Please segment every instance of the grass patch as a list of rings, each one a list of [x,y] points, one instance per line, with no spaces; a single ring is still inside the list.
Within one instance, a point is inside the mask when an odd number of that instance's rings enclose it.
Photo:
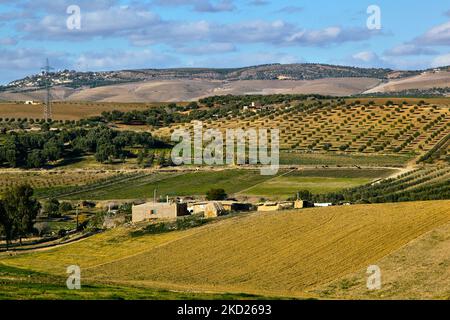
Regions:
[[[280,176],[262,183],[252,188],[245,190],[244,195],[257,196],[273,199],[284,199],[288,197],[294,196],[297,191],[302,190],[308,190],[315,194],[320,194],[339,191],[348,188],[350,188],[366,184],[375,179],[385,177],[392,173],[394,170],[356,169],[306,169],[308,170],[294,171],[286,175]]]
[[[335,166],[339,165],[344,166],[384,166],[401,167],[403,166],[414,157],[411,155],[391,155],[369,154],[350,154],[326,153],[292,153],[280,152],[280,164],[307,165],[324,165]]]
[[[237,170],[200,171],[181,174],[165,173],[161,173],[111,186],[106,186],[96,190],[68,197],[68,199],[90,199],[94,200],[125,199],[152,198],[155,188],[159,196],[173,196],[204,195],[209,190],[213,188],[223,188],[228,194],[232,194],[274,177],[272,176],[262,176],[258,170]]]

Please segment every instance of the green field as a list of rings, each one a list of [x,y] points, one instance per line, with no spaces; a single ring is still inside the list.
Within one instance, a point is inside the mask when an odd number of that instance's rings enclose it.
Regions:
[[[283,198],[291,196],[301,189],[307,189],[314,193],[326,193],[365,184],[373,180],[385,177],[395,171],[391,169],[363,169],[349,168],[323,169],[308,169],[290,172],[281,169],[277,176],[262,176],[258,170],[233,169],[225,170],[209,171],[158,173],[138,175],[130,179],[100,186],[91,190],[74,193],[61,197],[69,200],[88,199],[95,200],[152,198],[155,188],[157,191],[157,195],[162,197],[173,196],[205,195],[210,188],[222,188],[230,195],[237,194],[247,196],[263,196],[271,198]]]
[[[343,189],[350,188],[368,183],[376,179],[384,178],[395,171],[388,169],[305,169],[305,170],[289,172],[288,174],[277,177],[259,184],[242,192],[242,194],[273,199],[285,199],[289,197],[295,196],[296,192],[300,190],[307,190],[315,194],[319,194],[339,191]]]
[[[378,166],[399,167],[403,166],[415,156],[412,155],[391,155],[369,154],[343,154],[328,152],[330,153],[316,153],[280,152],[280,164],[307,165],[351,166]]]
[[[130,180],[120,184],[116,184],[87,192],[77,194],[67,197],[69,199],[88,199],[95,200],[152,198],[155,188],[157,191],[157,195],[165,197],[166,195],[173,196],[204,195],[212,188],[222,188],[229,194],[233,194],[237,192],[269,179],[273,178],[273,176],[262,176],[258,170],[236,170],[203,171],[183,173],[161,173],[146,175],[141,178]]]

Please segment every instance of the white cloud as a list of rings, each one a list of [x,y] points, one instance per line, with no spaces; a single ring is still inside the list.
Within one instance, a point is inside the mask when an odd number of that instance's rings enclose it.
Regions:
[[[264,6],[269,4],[271,2],[264,0],[251,0],[253,1],[249,1],[248,4],[254,6]]]
[[[209,44],[198,45],[187,47],[183,47],[178,49],[177,51],[181,53],[191,54],[196,55],[206,55],[226,53],[235,51],[236,49],[235,45],[231,43],[207,43]]]
[[[168,55],[155,52],[151,50],[129,51],[112,51],[114,50],[106,52],[91,52],[82,54],[76,59],[75,64],[76,68],[82,70],[87,70],[135,69],[155,67],[166,67],[175,65],[178,61],[174,58]]]
[[[378,55],[371,51],[363,51],[357,53],[352,56],[353,59],[358,60],[365,63],[371,62],[375,60],[378,60]]]
[[[19,78],[22,78],[28,75],[38,73],[45,63],[46,58],[50,59],[52,65],[56,68],[64,68],[71,64],[69,61],[70,57],[66,54],[61,52],[50,52],[42,48],[26,49],[22,48],[10,49],[0,48],[0,83],[6,83]]]
[[[440,55],[436,57],[432,60],[431,65],[433,67],[450,66],[450,53],[448,54]]]
[[[147,10],[136,9],[132,9],[128,7],[110,7],[112,8],[86,12],[82,11],[81,16],[81,30],[68,30],[66,23],[67,15],[48,15],[37,21],[30,21],[25,23],[20,26],[21,30],[28,33],[27,39],[58,39],[65,40],[75,38],[84,39],[88,37],[100,36],[107,37],[125,35],[134,30],[139,30],[150,26],[159,24],[161,22],[159,16]]]
[[[450,21],[442,24],[434,27],[421,36],[414,41],[419,44],[426,45],[439,45],[446,46],[450,45]]]
[[[218,12],[232,11],[237,9],[231,0],[156,0],[155,3],[161,6],[192,6],[196,12],[209,12],[211,13]]]
[[[17,44],[17,40],[14,39],[10,37],[6,37],[4,38],[0,38],[0,45],[5,46],[12,46]]]
[[[299,13],[304,11],[304,8],[299,6],[291,5],[290,6],[286,6],[280,9],[275,11],[276,13],[291,14]]]
[[[402,44],[390,49],[384,53],[388,56],[399,56],[418,55],[433,55],[437,53],[436,51],[426,47],[421,47],[414,44]]]
[[[304,59],[298,57],[290,54],[278,52],[258,52],[254,53],[244,53],[232,54],[222,57],[223,56],[215,57],[208,57],[204,59],[193,59],[187,64],[193,67],[221,67],[225,68],[234,67],[242,67],[246,66],[266,64],[275,63],[280,63],[284,64],[297,63],[304,62]]]

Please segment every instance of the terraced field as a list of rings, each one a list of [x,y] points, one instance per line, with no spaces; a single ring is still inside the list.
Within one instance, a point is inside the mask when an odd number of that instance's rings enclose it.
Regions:
[[[449,103],[433,104],[426,102],[411,104],[407,101],[402,102],[398,101],[382,104],[369,103],[362,105],[360,101],[349,102],[332,100],[320,100],[313,102],[308,102],[278,106],[269,106],[267,110],[256,113],[250,112],[244,112],[238,115],[228,115],[227,117],[204,123],[204,127],[218,129],[224,132],[228,128],[232,129],[265,128],[278,128],[280,132],[280,149],[301,152],[317,152],[332,151],[345,154],[360,154],[413,155],[427,152],[443,139],[450,133],[450,118]],[[178,125],[173,127],[160,129],[157,134],[167,137],[174,128],[190,128],[190,125]]]
[[[115,173],[109,172],[101,172],[73,171],[53,171],[31,172],[24,171],[20,172],[16,171],[4,171],[0,173],[0,193],[13,186],[24,183],[28,183],[34,188],[39,189],[43,189],[59,187],[65,187],[70,186],[77,187],[90,184],[99,183],[112,177],[116,174]]]
[[[446,199],[450,198],[450,168],[445,164],[440,166],[434,166],[420,167],[412,171],[400,175],[394,178],[384,180],[375,184],[371,184],[344,191],[348,196],[350,201],[357,201],[361,199],[365,199],[374,202],[387,202],[400,201],[423,200]]]
[[[408,243],[421,236],[450,224],[450,201],[441,201],[392,204],[364,205],[345,207],[322,208],[272,213],[254,213],[223,219],[197,228],[160,234],[141,234],[129,229],[121,228],[91,237],[83,241],[46,251],[1,258],[0,263],[12,267],[42,272],[56,276],[63,276],[68,265],[76,264],[81,267],[83,280],[98,286],[102,284],[156,288],[174,289],[183,291],[247,293],[263,295],[298,297],[322,297],[321,289],[329,283],[353,274],[386,257],[395,257]],[[419,298],[424,284],[438,279],[439,275],[432,269],[423,271],[415,286]],[[438,290],[422,293],[428,297],[442,298],[441,292],[449,289],[444,282]],[[397,259],[396,268],[409,266],[401,259]],[[435,253],[445,254],[441,247],[437,247]],[[394,285],[390,296],[395,297],[397,293]],[[325,297],[333,297],[332,293]]]

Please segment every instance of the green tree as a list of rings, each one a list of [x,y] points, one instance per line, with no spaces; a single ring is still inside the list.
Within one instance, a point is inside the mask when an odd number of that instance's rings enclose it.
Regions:
[[[103,163],[109,161],[111,161],[116,155],[116,149],[114,145],[108,144],[102,144],[98,145],[97,150],[95,154],[95,157],[97,161]]]
[[[33,190],[29,185],[23,184],[25,185],[19,185],[12,188],[7,191],[4,196],[1,213],[2,218],[0,219],[4,229],[7,243],[19,236],[21,244],[23,236],[24,237],[33,230],[33,225],[40,208],[40,204],[33,196]]]
[[[59,217],[61,216],[60,211],[60,204],[58,200],[53,198],[45,202],[44,207],[44,212],[50,217]]]
[[[228,197],[224,189],[210,189],[206,194],[206,199],[211,201],[212,200],[224,200]]]
[[[43,150],[43,154],[48,160],[53,161],[60,159],[62,157],[62,153],[64,149],[64,145],[55,139],[50,140],[44,144]]]
[[[306,201],[311,201],[312,197],[312,193],[308,190],[299,190],[297,193],[298,200],[299,199]]]
[[[14,229],[14,216],[8,215],[5,209],[4,203],[1,199],[0,202],[0,224],[3,230],[2,230],[6,240],[6,246],[8,250],[8,248],[11,240],[15,238]]]
[[[39,150],[33,150],[32,152],[28,154],[27,159],[26,166],[29,168],[38,168],[42,167],[45,163],[45,159],[41,151]]]
[[[61,203],[60,203],[59,207],[59,211],[62,213],[66,213],[74,209],[73,208],[73,207],[71,203],[67,202],[63,202]]]

